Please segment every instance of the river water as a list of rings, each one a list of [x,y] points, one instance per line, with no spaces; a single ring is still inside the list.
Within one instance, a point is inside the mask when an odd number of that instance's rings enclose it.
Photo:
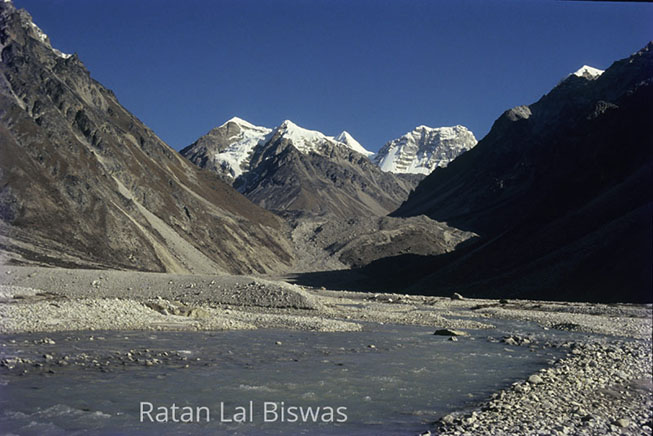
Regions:
[[[561,340],[574,334],[546,332],[528,323],[501,322],[497,329],[475,331],[455,342],[434,334],[432,329],[418,326],[368,325],[363,332],[326,333],[273,330],[214,332],[76,332],[5,336],[0,338],[2,357],[42,358],[44,353],[54,354],[54,362],[62,356],[83,354],[98,362],[94,365],[54,367],[53,373],[42,370],[20,376],[3,368],[0,377],[0,429],[3,434],[40,435],[101,434],[179,434],[281,434],[414,435],[429,428],[429,424],[446,413],[474,406],[494,392],[526,377],[563,352],[556,348],[513,346],[487,340],[511,332],[539,336],[540,340]],[[169,353],[182,359],[146,367],[141,360],[127,365],[101,363],[129,350],[146,350],[151,353]],[[46,336],[55,341],[54,345],[36,344]],[[166,410],[168,422],[149,422],[163,419],[159,408]],[[171,422],[181,419],[200,422]],[[228,422],[240,418],[246,422]]]

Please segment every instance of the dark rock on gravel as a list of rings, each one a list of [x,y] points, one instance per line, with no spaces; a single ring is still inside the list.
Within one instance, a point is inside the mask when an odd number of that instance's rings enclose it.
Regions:
[[[470,335],[467,332],[459,330],[449,329],[439,329],[434,332],[434,335],[443,336],[466,336]]]

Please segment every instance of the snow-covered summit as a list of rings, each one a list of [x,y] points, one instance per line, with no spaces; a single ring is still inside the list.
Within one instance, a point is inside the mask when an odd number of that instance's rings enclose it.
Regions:
[[[219,127],[221,127],[225,126],[230,123],[234,123],[238,125],[246,128],[257,129],[266,129],[266,128],[258,126],[256,126],[253,124],[243,119],[236,116],[234,116],[228,120]]]
[[[303,153],[307,153],[311,151],[315,151],[321,143],[333,141],[332,139],[318,131],[306,129],[299,126],[289,120],[285,120],[282,124],[275,129],[275,133],[273,136],[279,136],[289,141],[298,150]]]
[[[221,168],[224,173],[229,175],[234,179],[240,176],[247,167],[250,158],[255,148],[260,142],[264,142],[273,129],[255,125],[247,121],[237,117],[233,117],[221,125],[210,132],[210,135],[220,138],[220,146],[213,150],[207,150],[209,154],[209,158],[215,166]],[[231,128],[235,124],[237,129]]]
[[[437,167],[445,167],[460,154],[474,147],[477,141],[472,132],[465,127],[460,125],[449,127],[432,128],[421,124],[413,130],[400,137],[385,144],[375,156],[373,162],[384,171],[398,173],[429,174]]]
[[[375,153],[365,149],[354,137],[346,131],[342,131],[339,135],[333,138],[337,141],[342,143],[346,145],[351,149],[360,153],[368,157],[372,156]]]
[[[583,65],[583,66],[572,74],[578,77],[580,77],[593,80],[600,76],[605,71],[587,65]]]

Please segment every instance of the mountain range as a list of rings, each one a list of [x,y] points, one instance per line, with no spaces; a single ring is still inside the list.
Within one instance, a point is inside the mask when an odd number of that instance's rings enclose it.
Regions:
[[[229,183],[255,203],[278,213],[317,216],[327,214],[339,217],[378,216],[386,215],[400,205],[421,179],[437,166],[445,166],[461,153],[477,144],[474,135],[463,126],[435,128],[420,126],[398,139],[388,142],[377,155],[367,150],[345,130],[333,138],[318,131],[305,129],[288,120],[275,128],[257,126],[236,116],[223,124],[213,129],[189,146],[181,150],[181,154],[200,167],[210,170]]]
[[[233,118],[220,126],[213,129],[194,143],[181,150],[181,154],[200,167],[214,172],[222,179],[232,183],[235,188],[256,204],[275,212],[295,216],[311,216],[330,215],[341,218],[359,216],[383,216],[396,209],[406,198],[422,177],[398,175],[383,172],[367,158],[371,153],[366,150],[346,131],[334,138],[317,131],[305,129],[288,120],[273,129],[257,126],[238,118]]]

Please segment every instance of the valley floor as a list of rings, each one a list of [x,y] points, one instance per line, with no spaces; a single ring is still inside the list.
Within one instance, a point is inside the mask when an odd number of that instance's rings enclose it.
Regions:
[[[512,347],[555,346],[565,350],[566,356],[540,371],[494,395],[475,409],[443,416],[428,430],[440,434],[651,434],[653,397],[651,342],[653,317],[651,305],[633,305],[550,302],[519,300],[482,300],[391,294],[372,294],[307,288],[257,277],[165,274],[118,271],[80,270],[33,267],[1,266],[0,271],[0,333],[108,330],[225,330],[275,328],[327,332],[360,330],[370,323],[417,325],[460,331],[447,334],[454,340],[464,341],[466,336],[454,337],[468,329],[494,329],[493,323],[502,320],[532,321],[544,329],[593,333],[582,340],[542,344],[532,338],[515,336],[502,339],[508,353]],[[16,362],[2,361],[3,370],[16,367]]]

